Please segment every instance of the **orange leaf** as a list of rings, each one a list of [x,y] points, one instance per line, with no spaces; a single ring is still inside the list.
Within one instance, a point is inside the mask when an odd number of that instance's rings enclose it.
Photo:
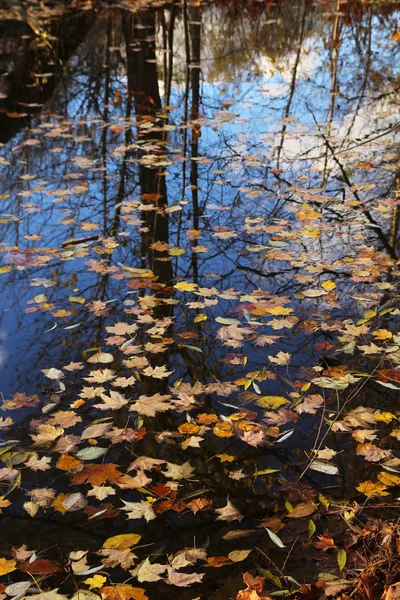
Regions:
[[[117,469],[117,465],[109,463],[107,464],[90,464],[85,466],[83,470],[72,478],[72,484],[77,485],[85,483],[89,483],[93,485],[101,485],[106,482],[115,483],[119,480],[123,473]]]
[[[334,547],[335,547],[335,545],[334,541],[331,537],[327,537],[323,535],[319,535],[321,536],[318,536],[319,541],[314,542],[315,547],[320,549],[324,552]]]
[[[148,600],[148,596],[145,594],[145,590],[143,588],[139,588],[126,584],[120,584],[113,586],[105,586],[100,589],[101,595],[103,600]]]

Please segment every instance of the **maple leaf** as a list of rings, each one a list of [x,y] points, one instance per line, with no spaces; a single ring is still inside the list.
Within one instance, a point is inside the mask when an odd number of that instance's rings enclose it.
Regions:
[[[357,455],[361,455],[365,457],[367,461],[373,462],[377,462],[383,459],[391,457],[390,451],[383,450],[372,444],[362,444],[357,446],[356,453]]]
[[[286,328],[293,329],[294,325],[298,323],[298,319],[296,317],[292,316],[287,316],[289,317],[283,317],[279,319],[272,319],[272,320],[268,322],[268,324],[273,330],[277,331]]]
[[[267,444],[268,443],[268,439],[263,429],[259,427],[255,427],[248,431],[240,431],[240,437],[243,441],[251,446],[256,447]]]
[[[219,515],[215,520],[221,520],[231,522],[235,520],[241,521],[244,517],[236,508],[228,498],[226,506],[215,510]]]
[[[400,476],[393,473],[389,473],[385,471],[383,471],[378,474],[378,480],[385,485],[390,487],[391,486],[396,486],[400,485]]]
[[[188,479],[192,477],[194,469],[189,462],[186,462],[181,465],[173,463],[167,462],[167,471],[164,471],[165,478],[166,477],[174,479],[172,480]]]
[[[90,489],[86,496],[92,496],[99,500],[100,501],[104,500],[105,498],[111,495],[115,495],[116,491],[113,487],[109,486],[93,486],[91,490]]]
[[[95,388],[91,387],[84,386],[79,394],[80,398],[89,399],[93,399],[105,392],[105,387],[101,386]]]
[[[354,428],[357,427],[365,427],[371,424],[376,422],[376,418],[373,409],[367,408],[362,406],[358,406],[358,407],[350,411],[346,416],[344,420],[346,424]]]
[[[48,424],[40,424],[37,429],[37,435],[30,435],[34,441],[34,447],[46,446],[50,446],[52,442],[62,435],[65,431],[60,427],[56,427],[52,425]]]
[[[319,408],[323,405],[324,401],[322,396],[319,394],[313,394],[306,397],[305,400],[296,406],[295,409],[298,414],[304,414],[302,413],[311,414],[315,414]]]
[[[31,551],[28,550],[26,545],[24,544],[18,548],[14,548],[13,550],[14,558],[15,558],[17,562],[24,562],[29,559],[34,553],[35,552]]]
[[[200,511],[209,509],[212,505],[212,500],[208,500],[204,498],[196,498],[187,504],[187,506],[193,513],[195,515]]]
[[[100,588],[102,600],[148,600],[148,596],[145,594],[145,590],[141,588],[133,587],[128,584],[118,584],[111,586],[107,586]]]
[[[136,502],[128,502],[123,500],[124,505],[126,506],[121,509],[128,512],[128,519],[137,519],[144,518],[148,522],[156,518],[156,515],[153,509],[151,502],[144,501]]]
[[[31,407],[32,406],[39,402],[39,397],[36,395],[28,396],[24,393],[17,393],[13,395],[12,400],[7,400],[3,402],[2,408],[5,410],[11,410],[24,407],[25,406]]]
[[[5,558],[0,557],[0,576],[6,575],[7,574],[16,570],[16,561],[12,559],[8,560]]]
[[[130,568],[134,563],[137,557],[128,547],[124,549],[103,549],[99,550],[97,554],[101,555],[104,566],[112,568],[117,567],[117,566],[126,569]]]
[[[174,284],[174,288],[182,292],[186,291],[189,292],[196,290],[197,286],[197,284],[184,281]]]
[[[118,387],[125,388],[129,386],[135,386],[137,379],[133,376],[129,377],[119,377],[115,378],[111,385],[114,387]]]
[[[118,487],[122,489],[137,489],[145,487],[153,481],[146,475],[144,471],[138,471],[137,475],[133,477],[127,474],[122,476],[117,483]]]
[[[103,401],[103,404],[96,404],[93,406],[101,410],[107,410],[109,409],[114,410],[118,410],[128,403],[128,399],[123,395],[116,391],[110,389],[109,396],[105,394],[101,394],[100,396]]]
[[[168,371],[167,372],[165,364],[161,366],[155,366],[154,368],[150,366],[143,370],[143,374],[150,377],[157,379],[161,379],[169,377],[174,371]]]
[[[42,371],[47,378],[54,380],[59,380],[65,377],[64,372],[55,368],[50,368],[52,369],[46,369],[42,370]]]
[[[372,333],[373,337],[378,340],[383,341],[390,339],[392,339],[393,335],[392,332],[386,329],[378,329]]]
[[[332,538],[325,535],[321,535],[317,537],[319,541],[314,542],[314,546],[319,549],[320,549],[324,552],[336,546],[333,539]]]
[[[187,587],[195,583],[201,582],[204,576],[204,573],[199,574],[193,573],[192,574],[180,573],[172,568],[173,567],[167,566],[167,577],[165,580],[166,583],[180,587]]]
[[[113,484],[117,482],[122,475],[122,473],[117,469],[117,465],[109,463],[104,464],[92,464],[86,465],[82,471],[74,475],[72,479],[72,484],[75,485],[86,483],[99,486],[106,482]]]
[[[330,460],[331,459],[337,454],[337,452],[329,448],[326,447],[322,450],[318,450],[316,453],[316,457],[320,459]]]
[[[136,332],[138,328],[138,325],[134,323],[135,324],[130,324],[122,322],[117,322],[114,326],[110,326],[106,327],[106,331],[113,333],[117,335],[123,335],[128,334],[128,335],[132,334]]]
[[[244,478],[248,477],[249,476],[245,474],[242,469],[240,469],[238,470],[229,472],[229,476],[231,479],[239,481]]]
[[[147,557],[143,562],[138,565],[135,569],[131,571],[132,575],[137,577],[139,582],[154,582],[159,580],[163,577],[159,576],[167,570],[167,566],[159,563],[151,563]]]
[[[358,349],[362,351],[365,355],[374,355],[379,354],[381,353],[383,349],[377,346],[373,343],[368,344],[370,345],[357,345]]]
[[[128,468],[128,472],[134,469],[147,470],[158,469],[159,466],[167,462],[166,460],[153,458],[146,456],[140,456],[133,461]]]
[[[15,479],[19,476],[19,472],[17,469],[13,469],[8,467],[5,467],[0,469],[0,482],[3,481],[7,481],[11,483],[13,483]]]
[[[73,411],[64,411],[60,410],[55,412],[51,418],[47,422],[48,424],[56,426],[58,425],[64,429],[71,427],[73,427],[78,423],[82,422],[82,418]]]
[[[37,454],[35,453],[34,452],[26,463],[25,461],[25,465],[34,471],[44,471],[50,469],[51,458],[49,457],[45,457],[39,458]]]
[[[58,438],[54,447],[54,451],[57,452],[64,453],[71,452],[75,450],[80,440],[79,436],[70,435],[66,435]]]
[[[273,356],[268,355],[268,358],[271,362],[280,366],[286,366],[289,364],[291,356],[290,353],[279,351],[277,355],[275,357]]]
[[[138,399],[130,408],[131,411],[136,411],[140,415],[154,417],[157,412],[164,412],[173,408],[173,403],[170,395],[162,395],[158,393],[151,396],[141,395]]]
[[[352,436],[355,440],[361,444],[364,444],[366,440],[371,441],[377,439],[376,430],[370,429],[358,429],[353,432],[352,431]]]
[[[64,369],[71,372],[73,371],[82,369],[84,365],[80,362],[72,362],[67,365],[66,365],[62,368]]]
[[[107,580],[107,578],[101,575],[97,574],[92,577],[85,579],[84,581],[88,586],[89,584],[89,589],[95,589],[103,586],[104,584]]]
[[[105,369],[98,369],[90,372],[88,376],[83,379],[91,383],[104,383],[112,380],[116,377],[115,375],[115,371],[111,369],[103,368]]]
[[[390,493],[386,491],[387,487],[384,483],[380,482],[375,483],[371,480],[367,480],[357,485],[356,489],[369,498],[376,495],[379,496],[386,496]]]

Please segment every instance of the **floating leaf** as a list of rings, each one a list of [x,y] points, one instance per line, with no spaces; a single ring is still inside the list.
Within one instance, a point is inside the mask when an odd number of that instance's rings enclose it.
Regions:
[[[109,538],[103,543],[103,548],[110,549],[121,549],[130,548],[136,545],[141,539],[141,535],[137,534],[121,534]]]
[[[112,354],[100,351],[93,355],[87,359],[87,362],[94,364],[105,364],[113,362],[114,358]]]
[[[4,558],[0,558],[0,576],[6,575],[7,574],[16,570],[16,561],[12,559],[8,560]]]
[[[330,463],[319,460],[314,460],[310,465],[310,469],[326,474],[331,475],[335,475],[339,473],[339,470],[337,466]]]
[[[269,528],[265,527],[266,530],[272,542],[276,545],[281,548],[284,548],[285,546],[280,538],[272,531]]]
[[[347,555],[345,550],[344,549],[340,549],[337,556],[338,566],[339,564],[339,569],[341,572],[344,568],[346,564],[347,560]]]

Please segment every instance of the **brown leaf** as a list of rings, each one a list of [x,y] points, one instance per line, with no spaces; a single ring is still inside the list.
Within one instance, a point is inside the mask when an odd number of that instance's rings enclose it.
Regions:
[[[209,557],[207,561],[208,565],[215,568],[219,568],[230,562],[230,559],[224,556],[216,556],[214,557]]]
[[[302,503],[298,503],[294,508],[294,512],[289,512],[286,516],[286,517],[293,518],[299,518],[308,516],[312,514],[317,509],[310,504],[306,502]]]
[[[117,465],[110,463],[105,464],[92,464],[86,465],[82,471],[75,475],[72,479],[72,485],[79,485],[85,483],[89,483],[93,485],[101,485],[106,482],[111,483],[116,483],[122,475],[122,472],[117,470]]]
[[[34,575],[49,574],[55,573],[61,571],[61,567],[60,567],[53,562],[49,560],[45,559],[38,559],[30,563],[24,563],[19,565],[18,569],[24,572],[29,573]]]
[[[209,509],[212,505],[212,500],[208,500],[204,498],[197,498],[188,503],[187,506],[195,515],[201,510],[205,510]]]

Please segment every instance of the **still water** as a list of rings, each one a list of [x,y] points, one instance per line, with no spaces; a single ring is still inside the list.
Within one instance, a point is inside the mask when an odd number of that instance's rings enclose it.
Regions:
[[[229,498],[245,515],[245,522],[228,524],[249,530],[279,512],[280,502],[294,502],[318,489],[339,499],[353,497],[360,481],[373,478],[375,466],[354,455],[354,440],[341,432],[323,442],[336,452],[334,474],[307,470],[298,489],[291,486],[302,473],[327,424],[345,403],[395,413],[398,347],[394,345],[383,360],[369,345],[368,322],[356,337],[355,324],[374,313],[372,329],[396,333],[396,313],[376,314],[398,295],[396,261],[399,251],[399,6],[397,2],[309,2],[305,0],[270,2],[189,2],[143,2],[94,7],[84,3],[68,10],[55,5],[9,6],[0,11],[0,391],[3,398],[4,439],[19,440],[24,452],[37,452],[37,458],[55,456],[50,468],[24,469],[20,497],[7,512],[3,546],[29,543],[35,548],[98,549],[107,536],[134,531],[142,534],[140,557],[170,555],[185,547],[206,547],[210,556],[224,556],[238,545],[220,539],[230,528],[214,514]],[[144,499],[151,480],[147,471],[139,487],[128,481],[105,498],[90,498],[84,512],[40,508],[31,518],[22,506],[30,489],[41,487],[70,493],[68,474],[54,466],[59,456],[104,446],[103,456],[81,455],[84,464],[115,463],[125,472],[136,456],[147,456],[194,468],[185,475],[167,475],[184,487],[186,507],[171,505],[154,520],[126,520],[120,502]],[[259,557],[221,569],[207,567],[203,584],[179,591],[179,598],[229,598],[237,594],[246,565],[263,561]],[[306,567],[299,542],[290,560],[293,575],[301,583],[310,579],[320,561],[310,551]],[[309,518],[294,521],[279,533],[288,549],[309,527]],[[159,581],[145,585],[150,598],[177,598],[176,589]],[[191,495],[213,500],[213,509],[187,511]],[[64,433],[34,441],[45,420]],[[86,426],[104,423],[107,436],[81,435]],[[391,386],[379,385],[379,370],[391,371]],[[257,539],[242,547],[271,547],[270,540]],[[87,519],[106,504],[102,518]],[[20,453],[12,465],[32,457]],[[281,550],[271,546],[279,564]]]

